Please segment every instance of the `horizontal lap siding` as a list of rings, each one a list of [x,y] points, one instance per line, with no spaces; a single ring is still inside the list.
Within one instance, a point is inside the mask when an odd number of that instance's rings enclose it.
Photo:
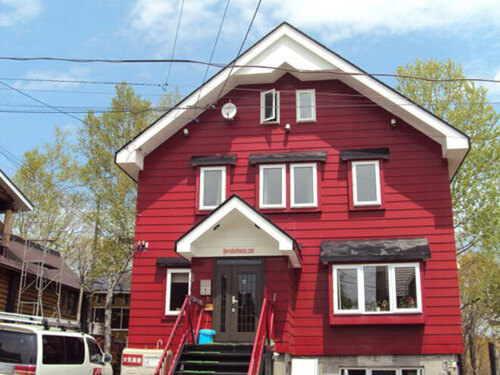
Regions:
[[[281,91],[281,125],[260,125],[259,113],[260,97],[258,92],[234,90],[218,102],[217,107],[231,99],[239,111],[232,122],[223,121],[219,109],[209,110],[200,115],[199,120],[188,125],[191,134],[185,138],[180,131],[147,157],[138,184],[138,210],[136,240],[149,241],[149,251],[135,255],[134,261],[129,344],[138,347],[155,347],[158,339],[166,340],[175,318],[163,318],[164,300],[164,270],[155,267],[157,257],[174,256],[175,241],[204,217],[195,213],[196,187],[196,170],[189,165],[189,158],[194,155],[237,154],[236,166],[230,168],[228,194],[237,193],[251,205],[256,203],[256,166],[248,164],[250,153],[323,150],[328,152],[327,160],[318,167],[319,176],[321,212],[269,213],[265,215],[294,237],[302,245],[303,267],[300,271],[288,270],[278,258],[266,259],[266,289],[272,278],[279,295],[277,305],[277,344],[279,348],[298,355],[359,354],[458,353],[462,346],[455,248],[447,163],[442,159],[440,146],[398,118],[397,129],[391,128],[390,121],[394,116],[378,107],[356,106],[366,104],[368,100],[337,81],[300,83],[290,76],[285,76],[272,86],[252,86],[259,89],[294,90],[300,88],[316,88],[317,122],[297,124],[295,120],[295,93]],[[426,237],[430,244],[432,256],[424,265],[423,298],[426,324],[422,326],[330,326],[328,320],[328,267],[319,262],[320,242],[328,240],[374,239],[375,238]],[[382,162],[385,184],[385,211],[348,211],[347,164],[339,159],[340,149],[390,147],[390,159]],[[200,272],[192,286],[196,293],[200,277],[208,277],[214,272],[211,265],[194,261],[193,272]],[[288,135],[282,130],[285,123],[291,123],[291,131]],[[268,272],[271,264],[281,272]],[[275,280],[278,273],[282,282]],[[336,94],[327,96],[320,93]]]

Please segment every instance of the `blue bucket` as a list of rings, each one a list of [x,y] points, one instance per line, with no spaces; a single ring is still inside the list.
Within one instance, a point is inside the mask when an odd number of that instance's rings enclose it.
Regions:
[[[199,336],[198,343],[201,344],[209,344],[213,343],[213,337],[216,333],[216,331],[215,330],[205,329],[201,329],[199,332]]]

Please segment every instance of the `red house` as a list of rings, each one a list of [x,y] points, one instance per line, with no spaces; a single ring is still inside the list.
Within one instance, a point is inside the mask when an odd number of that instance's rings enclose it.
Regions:
[[[128,349],[162,349],[170,338],[171,369],[180,374],[207,370],[222,374],[255,373],[255,368],[247,370],[250,359],[258,365],[264,345],[267,349],[260,367],[278,374],[408,375],[456,374],[462,339],[453,220],[449,185],[470,147],[467,136],[285,22],[277,27],[116,153],[116,162],[138,185],[136,243],[141,250],[134,255]],[[200,346],[187,345],[176,350],[177,334],[188,344],[193,337],[183,323],[189,315],[195,328],[213,328],[218,345],[209,362],[200,356]],[[186,302],[185,309],[202,300],[204,313],[179,313],[187,293],[198,299]],[[226,363],[230,353],[241,355],[235,363]],[[173,331],[177,317],[181,324]]]

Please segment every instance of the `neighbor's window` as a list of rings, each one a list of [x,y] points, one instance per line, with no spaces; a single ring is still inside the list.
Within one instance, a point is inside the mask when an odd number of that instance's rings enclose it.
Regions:
[[[280,99],[279,92],[273,89],[265,92],[261,92],[261,123],[279,123],[280,119],[280,103],[279,105]]]
[[[291,201],[291,207],[317,207],[317,176],[316,163],[311,163],[307,164],[290,164],[290,177],[291,183],[290,187]]]
[[[381,194],[379,161],[352,161],[352,188],[353,206],[360,206],[381,205]]]
[[[315,90],[313,89],[309,90],[296,90],[296,118],[297,122],[316,121],[316,113]]]
[[[189,294],[190,290],[190,269],[170,269],[167,271],[166,300],[166,315],[174,315],[178,314],[181,309],[185,299],[185,296]]]
[[[200,170],[200,187],[199,208],[200,210],[213,209],[219,205],[225,200],[226,192],[226,167],[202,167]]]
[[[286,165],[260,165],[259,190],[260,190],[259,205],[262,208],[286,208]]]
[[[349,369],[340,369],[340,375],[424,375],[423,369],[411,368],[383,369],[381,368],[377,369],[373,368],[374,369],[366,368],[354,368]]]
[[[403,313],[421,312],[421,294],[419,264],[413,263],[409,264],[385,264],[333,266],[334,294],[334,313],[343,314]]]

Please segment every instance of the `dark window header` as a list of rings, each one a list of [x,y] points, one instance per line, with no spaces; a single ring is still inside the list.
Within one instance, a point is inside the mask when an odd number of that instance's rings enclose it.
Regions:
[[[175,257],[161,257],[157,259],[156,264],[157,267],[182,268],[185,267],[190,267],[190,264],[191,265],[189,261],[183,258]]]
[[[371,149],[365,149],[343,150],[340,151],[340,156],[341,160],[355,160],[378,159],[389,159],[390,153],[388,148],[373,148]]]
[[[425,238],[416,238],[412,239],[389,239],[342,241],[325,241],[321,243],[321,251],[320,255],[321,261],[325,263],[330,262],[355,262],[378,261],[399,261],[422,260],[430,258],[430,251],[428,243]]]
[[[251,164],[263,163],[286,162],[297,162],[316,161],[325,162],[327,155],[327,151],[311,151],[309,152],[299,152],[277,153],[255,154],[250,154],[249,160]]]
[[[223,165],[236,165],[237,155],[210,155],[208,156],[195,156],[191,157],[190,162],[191,166],[195,167],[196,166],[200,166]]]

